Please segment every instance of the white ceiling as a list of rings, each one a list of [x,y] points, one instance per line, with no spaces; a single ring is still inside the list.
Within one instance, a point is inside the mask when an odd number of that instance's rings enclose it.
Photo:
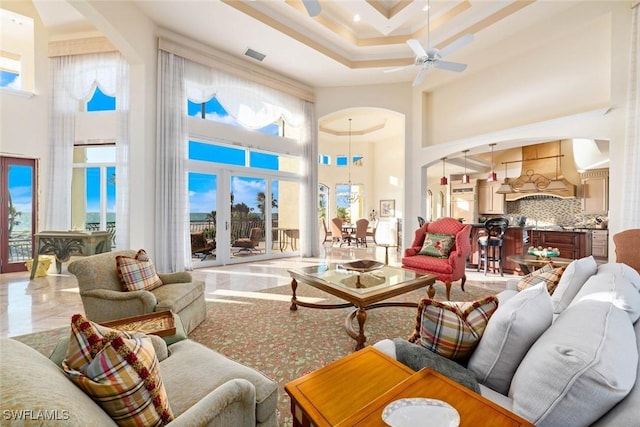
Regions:
[[[255,60],[247,58],[244,54],[247,47],[267,55],[261,66],[298,80],[312,87],[326,87],[411,82],[417,73],[415,69],[392,73],[384,73],[389,69],[413,63],[414,57],[405,40],[415,38],[427,45],[427,0],[319,0],[323,11],[315,19],[309,16],[300,0],[216,0],[194,1],[154,0],[129,0],[159,26],[257,64]],[[468,63],[468,68],[462,74],[475,72],[497,61],[503,61],[541,42],[553,23],[552,17],[575,4],[576,0],[560,1],[534,0],[433,0],[431,4],[430,42],[432,46],[441,48],[470,32],[475,38],[473,42],[448,56],[447,60]],[[64,0],[33,0],[52,37],[60,38],[74,33],[90,31],[93,27]],[[433,69],[428,72],[423,84],[424,90],[461,76],[453,72]],[[360,22],[352,22],[356,12],[361,18]]]
[[[309,17],[301,0],[211,0],[189,1],[159,0],[128,0],[161,28],[177,33],[291,78],[315,88],[412,82],[418,70],[412,67],[403,71],[390,73],[385,70],[413,63],[415,59],[406,39],[415,38],[427,46],[427,0],[319,0],[322,10],[316,18]],[[494,63],[508,63],[509,58],[544,42],[547,37],[557,36],[558,23],[554,18],[580,1],[594,0],[432,0],[430,5],[429,45],[441,48],[468,33],[474,34],[474,41],[446,57],[447,60],[469,64],[462,74],[433,68],[428,71],[420,89],[427,91],[453,80],[478,71]],[[353,130],[371,130],[380,123],[385,123],[383,128],[366,133],[368,141],[386,141],[403,136],[404,121],[370,109],[358,116],[351,110],[320,119],[320,139],[341,137],[348,130],[348,117],[353,117]],[[52,39],[60,39],[97,30],[65,0],[33,0]],[[248,47],[267,56],[261,63],[244,55]],[[560,24],[565,28],[582,24],[577,14]],[[360,22],[352,21],[355,14],[360,14]],[[480,159],[479,169],[487,162]]]

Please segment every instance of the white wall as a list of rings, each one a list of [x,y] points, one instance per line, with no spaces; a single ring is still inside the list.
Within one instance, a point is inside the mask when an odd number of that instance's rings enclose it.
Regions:
[[[47,127],[49,95],[48,90],[48,76],[49,62],[47,58],[48,40],[43,25],[39,19],[32,3],[25,1],[3,2],[2,7],[13,12],[34,18],[35,44],[35,79],[34,96],[29,98],[4,92],[0,93],[0,151],[3,155],[8,156],[29,158],[38,160],[38,198],[43,203],[46,188],[49,152]],[[37,218],[38,225],[44,222],[44,210],[41,203]]]
[[[411,104],[412,92],[410,83],[404,84],[328,88],[318,88],[316,92],[316,116],[320,118],[332,113],[346,109],[364,107],[390,110],[390,114],[400,114],[404,116],[404,139],[377,142],[373,153],[374,167],[368,171],[374,174],[371,178],[371,188],[375,189],[373,194],[367,192],[367,200],[364,213],[368,214],[372,208],[379,212],[379,200],[384,199],[392,199],[396,201],[396,217],[405,218],[404,208],[407,204],[405,196],[413,187],[413,183],[407,181],[407,165],[411,163],[411,125],[412,121]],[[358,181],[352,177],[353,183]],[[394,180],[389,180],[390,175]]]
[[[573,57],[573,52],[585,54],[585,38],[595,43],[598,62],[591,64],[578,61],[583,67],[592,66],[601,72],[592,85],[575,74],[590,73],[586,70],[573,68],[568,61],[562,61],[563,67],[554,67],[555,61],[548,61],[543,70],[527,61],[514,61],[509,64],[502,64],[434,90],[430,97],[437,107],[448,114],[438,116],[447,126],[431,133],[435,139],[435,145],[414,148],[416,156],[408,166],[416,182],[426,181],[424,168],[438,163],[440,158],[471,148],[498,142],[497,150],[535,140],[546,141],[579,137],[610,140],[610,236],[619,230],[620,212],[616,210],[622,197],[620,181],[634,178],[623,176],[623,149],[625,134],[625,112],[629,58],[631,11],[629,2],[579,2],[569,12],[584,16],[586,22],[594,23],[594,31],[603,38],[596,43],[582,28],[570,29],[557,26],[562,46],[550,45],[546,46],[556,57],[558,49]],[[427,192],[424,182],[422,187],[406,197],[419,197]],[[468,124],[456,121],[456,107],[461,108],[460,115],[469,119]],[[407,216],[419,215],[421,203],[408,211]],[[483,104],[489,104],[490,116],[480,114]],[[533,96],[527,87],[537,88],[541,96]],[[512,114],[500,105],[516,110],[517,114]],[[541,45],[535,52],[542,53],[546,47]],[[417,123],[415,132],[421,134],[422,129]],[[584,92],[575,100],[577,89]],[[601,63],[607,63],[607,70],[601,69]],[[521,86],[513,76],[520,76]],[[603,57],[603,49],[607,49],[607,58]],[[473,90],[470,81],[477,88],[479,92]],[[534,74],[535,80],[529,76],[530,70]],[[610,257],[614,246],[610,245]],[[494,91],[482,90],[493,87]]]

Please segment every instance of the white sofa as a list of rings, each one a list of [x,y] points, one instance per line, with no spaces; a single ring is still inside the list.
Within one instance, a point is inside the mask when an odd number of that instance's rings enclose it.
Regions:
[[[609,263],[598,267],[591,256],[573,262],[564,272],[556,289],[551,297],[544,283],[519,291],[513,289],[518,280],[508,282],[507,289],[499,294],[499,307],[490,319],[482,337],[467,364],[466,369],[479,383],[481,394],[496,403],[516,413],[540,427],[605,426],[640,426],[640,387],[638,383],[640,339],[640,274],[625,264]],[[375,343],[375,347],[396,358],[395,343],[389,339]]]

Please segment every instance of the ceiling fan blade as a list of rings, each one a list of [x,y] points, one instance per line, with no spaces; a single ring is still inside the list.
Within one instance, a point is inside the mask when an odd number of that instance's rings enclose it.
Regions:
[[[474,37],[472,33],[468,33],[445,47],[439,51],[440,57],[444,57],[449,54],[450,54],[473,41]]]
[[[303,3],[309,15],[309,16],[314,17],[320,14],[321,10],[321,8],[320,4],[318,0],[302,0]]]
[[[415,66],[414,64],[410,64],[410,65],[403,66],[385,70],[383,70],[383,72],[388,73],[400,71],[410,68],[411,68]]]
[[[438,60],[433,65],[434,67],[450,71],[460,72],[464,71],[467,67],[467,64]]]
[[[428,55],[427,54],[424,48],[417,39],[410,39],[406,42],[413,51],[417,57],[420,57]]]
[[[428,67],[423,67],[418,74],[414,80],[412,86],[416,86],[420,84],[422,81],[428,69]]]

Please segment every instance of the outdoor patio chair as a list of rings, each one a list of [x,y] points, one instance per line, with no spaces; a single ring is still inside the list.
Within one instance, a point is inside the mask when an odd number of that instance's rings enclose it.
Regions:
[[[213,255],[213,251],[216,249],[216,245],[215,240],[209,241],[207,239],[203,232],[195,232],[191,234],[191,250],[192,256],[201,257],[201,261],[205,260],[208,256]]]
[[[258,246],[261,240],[262,236],[262,228],[258,227],[253,227],[250,231],[249,237],[241,238],[236,239],[232,244],[232,253],[247,252],[259,252]]]

